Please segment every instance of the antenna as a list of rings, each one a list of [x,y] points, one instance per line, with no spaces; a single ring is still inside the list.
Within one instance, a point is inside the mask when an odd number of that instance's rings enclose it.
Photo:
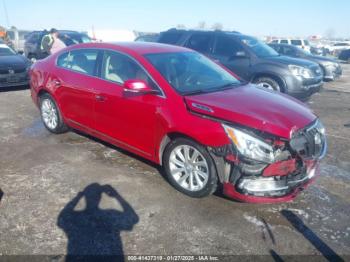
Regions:
[[[6,4],[5,0],[3,0],[3,7],[6,19],[7,26],[9,29],[10,25],[9,18]]]

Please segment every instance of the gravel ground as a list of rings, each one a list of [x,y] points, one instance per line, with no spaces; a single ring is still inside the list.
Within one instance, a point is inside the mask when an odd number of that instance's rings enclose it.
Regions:
[[[28,90],[6,91],[0,93],[0,187],[3,192],[0,208],[0,255],[44,255],[83,254],[172,255],[206,254],[211,255],[264,255],[268,258],[274,259],[290,255],[316,255],[325,259],[332,255],[350,259],[350,73],[350,65],[343,64],[344,76],[335,82],[326,83],[323,90],[312,97],[308,104],[320,117],[327,129],[329,142],[329,151],[321,167],[321,175],[316,182],[291,203],[260,205],[238,203],[216,195],[203,199],[192,199],[176,191],[166,182],[157,166],[109,145],[80,134],[72,132],[61,135],[53,135],[46,131],[41,123],[38,111],[33,104]]]

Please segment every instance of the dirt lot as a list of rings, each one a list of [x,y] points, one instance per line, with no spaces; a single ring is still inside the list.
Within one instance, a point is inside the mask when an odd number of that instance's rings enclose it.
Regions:
[[[41,123],[38,110],[33,105],[28,90],[0,92],[0,187],[4,194],[0,206],[0,255],[18,255],[39,254],[52,255],[81,253],[170,255],[203,254],[249,255],[264,254],[273,258],[295,254],[329,256],[350,256],[350,65],[343,64],[344,76],[336,82],[326,83],[324,89],[308,102],[325,124],[328,132],[329,152],[322,164],[321,175],[316,182],[291,203],[267,205],[258,205],[238,203],[219,196],[213,196],[203,199],[192,199],[174,190],[163,178],[156,166],[110,146],[73,132],[61,135],[53,135],[46,131]]]

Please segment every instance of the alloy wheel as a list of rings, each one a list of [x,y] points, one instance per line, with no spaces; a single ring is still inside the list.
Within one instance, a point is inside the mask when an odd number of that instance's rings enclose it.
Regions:
[[[55,106],[51,100],[49,99],[44,99],[41,104],[41,108],[42,118],[44,122],[49,129],[53,130],[57,127],[58,123],[58,114]]]
[[[171,152],[169,160],[169,164],[170,172],[172,176],[178,185],[185,189],[193,192],[195,191],[199,191],[205,187],[208,181],[209,177],[209,171],[208,164],[206,160],[202,154],[195,148],[191,146],[187,145],[181,145],[174,148]]]

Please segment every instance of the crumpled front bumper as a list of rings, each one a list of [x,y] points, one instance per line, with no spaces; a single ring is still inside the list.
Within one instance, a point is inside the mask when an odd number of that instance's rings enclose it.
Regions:
[[[272,203],[285,202],[292,201],[297,195],[311,184],[319,174],[319,166],[318,162],[310,164],[310,165],[305,172],[305,174],[298,174],[299,178],[295,179],[286,177],[281,183],[277,183],[282,180],[274,180],[281,177],[277,176],[268,176],[270,177],[263,176],[252,178],[243,178],[247,180],[251,179],[257,183],[250,187],[244,187],[244,183],[240,183],[234,184],[230,182],[223,183],[223,192],[226,196],[238,201],[252,203]],[[264,186],[264,181],[270,181],[271,183]],[[260,182],[260,185],[254,187],[254,185],[258,185]]]

